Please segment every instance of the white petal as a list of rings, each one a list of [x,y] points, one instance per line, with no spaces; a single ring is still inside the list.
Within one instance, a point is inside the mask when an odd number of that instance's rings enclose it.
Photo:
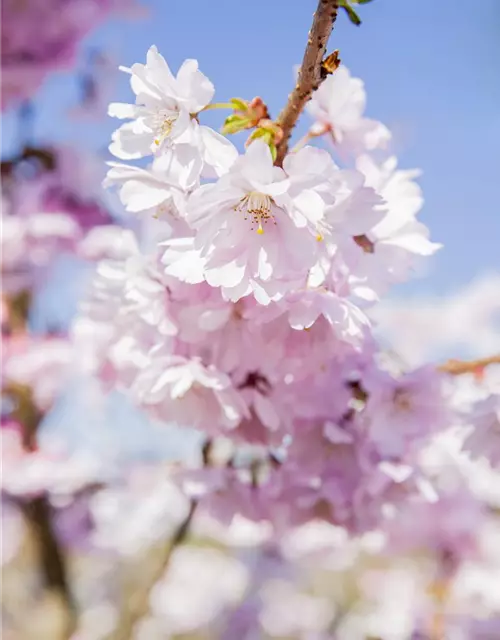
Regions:
[[[238,152],[235,146],[225,137],[206,126],[200,126],[200,131],[203,147],[203,159],[206,165],[214,170],[215,175],[219,177],[227,172],[233,164],[238,156]]]
[[[137,159],[151,154],[150,148],[152,140],[152,132],[145,130],[141,133],[137,133],[136,121],[132,121],[124,124],[115,131],[112,135],[112,141],[108,149],[112,154],[121,159]]]
[[[226,323],[232,311],[231,306],[229,305],[219,309],[211,309],[204,312],[199,316],[198,323],[200,328],[206,331],[213,331],[218,329]]]
[[[153,163],[153,171],[164,176],[166,181],[175,186],[185,191],[197,186],[202,168],[202,159],[198,149],[190,145],[180,144],[176,144],[174,149],[168,149],[161,155],[156,157]]]
[[[166,92],[175,96],[176,81],[167,63],[163,57],[158,51],[157,47],[153,44],[150,48],[147,54],[147,66],[148,70],[157,85]]]
[[[416,254],[428,256],[433,254],[443,246],[438,243],[431,242],[428,238],[428,231],[424,224],[416,222],[408,225],[396,236],[392,238],[387,238],[383,240],[383,244],[397,246]]]
[[[319,222],[323,218],[325,207],[323,199],[315,192],[306,188],[298,194],[294,199],[294,203],[304,218],[302,219],[294,217],[295,224],[300,227],[305,226],[308,220],[314,224]]]
[[[196,113],[209,104],[215,92],[214,86],[210,81],[198,68],[198,61],[191,59],[184,61],[177,74],[177,81],[180,95],[186,100],[186,105],[192,113]]]
[[[261,140],[256,140],[248,146],[245,156],[241,157],[241,172],[249,181],[264,184],[268,184],[272,181],[273,173],[273,162],[269,146]]]
[[[193,238],[180,238],[167,241],[162,245],[167,247],[162,259],[162,263],[166,266],[165,273],[177,278],[182,281],[192,284],[196,284],[204,281],[204,272],[205,260],[201,258],[200,253],[193,248]]]
[[[171,197],[170,189],[164,185],[157,185],[136,180],[127,180],[120,190],[120,199],[128,211],[133,212],[144,211],[158,206],[163,203]]]
[[[205,273],[206,281],[212,286],[216,287],[221,286],[230,288],[239,285],[243,280],[246,270],[246,263],[235,260],[225,264],[211,269],[207,267]]]
[[[135,105],[124,103],[110,103],[108,107],[108,116],[113,117],[120,119],[131,119],[135,118],[138,114],[138,107]]]
[[[273,431],[278,429],[280,424],[280,419],[272,402],[259,393],[256,393],[254,397],[254,407],[257,414],[263,424]]]
[[[185,375],[177,380],[172,387],[170,395],[173,400],[181,398],[189,391],[193,383],[192,377],[189,375]]]
[[[268,255],[264,247],[259,248],[258,261],[258,274],[260,279],[264,281],[269,280],[272,276],[273,271],[272,266],[268,258]]]

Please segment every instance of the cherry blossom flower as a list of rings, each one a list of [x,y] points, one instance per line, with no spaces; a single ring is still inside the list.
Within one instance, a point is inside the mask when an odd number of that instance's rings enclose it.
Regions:
[[[164,355],[153,348],[149,353],[145,365],[134,380],[131,391],[139,403],[160,419],[215,434],[234,428],[246,413],[246,407],[237,392],[232,386],[229,377],[212,366],[204,367],[200,361],[195,359],[188,360],[179,356]]]
[[[308,111],[315,120],[315,124],[310,131],[315,135],[330,131],[336,146],[341,154],[351,154],[355,155],[364,151],[369,151],[386,146],[392,135],[382,123],[363,117],[366,104],[366,95],[363,81],[358,78],[353,78],[347,68],[342,65],[333,74],[328,77],[314,93],[311,100],[307,106]]]
[[[179,216],[184,209],[184,193],[197,186],[201,165],[197,166],[197,157],[191,153],[188,145],[179,146],[175,154],[170,151],[156,158],[150,169],[146,169],[112,162],[103,186],[119,185],[120,198],[127,211],[135,213],[139,212],[152,211],[158,216],[170,211],[175,215]],[[184,156],[185,162],[179,160]]]
[[[403,457],[414,444],[426,439],[449,424],[452,416],[445,397],[441,374],[430,366],[425,366],[398,377],[393,377],[382,371],[373,370],[363,377],[363,386],[368,396],[366,403],[366,427],[371,438],[387,456]]]
[[[176,148],[178,144],[190,145],[193,155],[200,154],[205,164],[219,175],[225,172],[236,158],[237,152],[229,141],[208,127],[199,124],[196,117],[210,102],[214,93],[214,87],[207,77],[200,71],[196,60],[185,60],[174,78],[165,60],[159,53],[156,47],[152,46],[148,51],[146,64],[135,63],[130,69],[121,69],[131,74],[131,86],[136,96],[136,105],[112,103],[109,108],[109,115],[122,119],[132,119],[114,132],[110,151],[116,156],[122,159],[137,159],[163,150],[165,146],[172,146]]]
[[[369,321],[359,308],[352,303],[330,291],[318,289],[308,289],[310,290],[296,292],[289,294],[286,299],[286,303],[290,325],[295,329],[309,329],[317,320],[321,314],[334,329],[340,339],[356,344],[360,343],[364,336],[364,331],[369,327]]]
[[[324,210],[324,201],[314,190],[313,185],[294,193],[290,191],[290,182],[282,170],[274,166],[268,146],[258,140],[250,145],[246,152],[217,183],[204,185],[193,193],[188,202],[187,221],[196,231],[194,246],[204,260],[204,276],[209,285],[222,287],[223,296],[234,302],[251,293],[262,304],[281,298],[284,292],[305,281],[309,269],[314,263],[317,252],[319,229]],[[312,220],[316,225],[316,229],[311,229]],[[322,183],[319,175],[317,182]],[[303,214],[306,207],[307,217]]]
[[[366,271],[380,273],[379,280],[391,283],[405,280],[412,269],[418,265],[418,261],[433,255],[443,245],[429,241],[429,231],[425,225],[415,219],[423,205],[423,197],[419,186],[413,179],[420,174],[415,170],[408,171],[396,170],[397,162],[396,157],[391,157],[379,166],[368,156],[359,156],[356,162],[358,170],[365,175],[367,185],[371,186],[385,199],[384,217],[367,233],[374,243],[373,254],[365,254]],[[383,294],[384,290],[380,285],[377,287]]]

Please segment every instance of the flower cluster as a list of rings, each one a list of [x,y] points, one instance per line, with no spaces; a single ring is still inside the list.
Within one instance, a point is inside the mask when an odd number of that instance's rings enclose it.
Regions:
[[[105,184],[117,186],[124,206],[131,212],[156,219],[156,238],[146,253],[132,247],[128,259],[102,262],[85,317],[102,337],[96,358],[103,380],[127,393],[155,419],[202,431],[211,442],[221,437],[231,440],[234,450],[217,472],[196,474],[196,490],[204,495],[207,508],[230,518],[239,510],[252,519],[272,521],[278,528],[318,517],[358,532],[374,526],[402,503],[424,500],[434,493],[421,468],[420,454],[434,436],[449,426],[452,416],[441,374],[429,366],[405,373],[381,361],[366,311],[392,283],[404,280],[419,261],[441,246],[429,240],[427,228],[416,219],[423,200],[413,172],[398,170],[392,155],[379,163],[367,153],[383,147],[390,138],[386,127],[363,117],[365,97],[362,83],[341,66],[313,96],[310,109],[320,125],[330,133],[340,156],[354,158],[338,166],[328,151],[309,145],[288,153],[281,166],[275,166],[269,145],[256,137],[241,155],[226,139],[200,123],[215,90],[193,59],[184,62],[175,77],[155,46],[150,48],[146,63],[128,69],[136,105],[111,104],[109,114],[130,120],[115,132],[110,150],[122,160],[153,156],[149,168],[112,163]],[[190,472],[179,481],[191,487]]]
[[[445,434],[461,429],[460,448],[497,465],[498,447],[490,444],[498,429],[498,404],[493,395],[465,409],[448,377],[431,365],[407,371],[382,353],[373,335],[369,310],[392,284],[406,280],[421,261],[439,248],[417,217],[423,203],[416,172],[397,169],[397,159],[385,150],[391,138],[386,126],[364,117],[364,86],[342,66],[314,94],[309,106],[315,121],[308,139],[329,135],[337,162],[328,150],[306,145],[290,151],[278,167],[266,140],[252,137],[243,153],[201,122],[215,90],[194,60],[186,60],[175,77],[155,47],[150,48],[146,63],[127,68],[137,103],[110,105],[110,115],[128,119],[113,135],[110,151],[123,161],[152,156],[148,166],[111,162],[105,185],[116,186],[125,209],[152,222],[148,247],[130,244],[128,256],[101,262],[83,315],[75,327],[77,340],[91,329],[101,338],[93,344],[96,369],[104,383],[125,393],[153,419],[204,436],[203,465],[178,469],[172,479],[204,516],[229,528],[241,520],[270,528],[272,541],[280,546],[281,565],[288,533],[316,524],[347,532],[355,541],[376,530],[384,532],[387,548],[406,553],[425,548],[436,562],[436,584],[452,585],[466,560],[483,558],[473,529],[467,526],[467,516],[477,509],[477,518],[488,518],[481,501],[467,485],[464,472],[454,471],[453,491],[433,459]],[[285,631],[273,628],[261,590],[260,603],[247,596],[226,625],[254,629],[260,624],[269,634],[300,633],[291,621]],[[406,633],[426,632],[434,619],[424,602],[418,619],[405,619]],[[366,635],[383,634],[381,618],[361,624]],[[178,633],[193,628],[179,620]],[[257,576],[262,589],[267,579]]]

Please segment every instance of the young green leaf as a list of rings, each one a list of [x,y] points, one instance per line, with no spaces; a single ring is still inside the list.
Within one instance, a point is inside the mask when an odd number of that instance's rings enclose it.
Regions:
[[[339,7],[344,8],[351,22],[357,26],[361,25],[361,20],[350,4],[348,0],[340,0]]]

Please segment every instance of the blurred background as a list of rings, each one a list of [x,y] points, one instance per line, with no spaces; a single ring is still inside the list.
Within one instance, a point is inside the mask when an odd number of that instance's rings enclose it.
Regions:
[[[382,339],[411,365],[451,357],[481,357],[500,351],[500,160],[500,5],[498,0],[404,0],[375,0],[358,8],[363,24],[355,28],[341,12],[328,49],[339,49],[342,62],[365,83],[368,99],[366,114],[385,123],[393,133],[393,150],[402,169],[420,168],[425,204],[420,219],[429,227],[432,240],[444,244],[426,271],[393,290],[374,312]],[[32,172],[56,159],[58,176],[70,184],[72,215],[84,234],[83,211],[102,218],[98,224],[135,224],[125,219],[118,198],[101,190],[111,133],[117,124],[106,116],[107,103],[130,101],[129,78],[117,68],[144,61],[148,48],[154,43],[175,71],[186,58],[195,58],[216,87],[216,100],[262,96],[273,116],[279,112],[294,82],[294,66],[301,61],[315,0],[259,0],[243,4],[227,0],[142,0],[136,3],[126,0],[4,0],[2,7],[2,182],[21,194],[21,199],[45,198],[46,193],[22,191]],[[133,459],[150,460],[190,450],[190,442],[173,434],[167,439],[122,398],[114,396],[88,404],[89,388],[76,379],[43,420],[42,438],[62,434],[71,451],[104,452],[110,472]],[[31,301],[29,327],[38,336],[65,336],[93,271],[93,260],[63,248]],[[6,517],[4,553],[7,559],[15,553],[18,520]],[[119,582],[108,556],[90,570],[92,581],[102,573],[113,586]],[[221,572],[237,572],[226,591],[238,584],[237,569],[216,558],[208,567],[208,583]],[[84,510],[73,512],[61,526],[70,537],[72,529],[85,530]],[[222,120],[221,112],[208,112],[205,121],[218,130]],[[36,637],[32,631],[16,635],[7,623],[5,640]],[[305,115],[294,132],[298,140],[306,131],[310,123]],[[149,627],[140,638],[170,637]],[[77,636],[78,640],[99,638],[89,620],[89,632]],[[89,473],[88,466],[77,459],[74,473]],[[114,544],[120,537],[119,524],[108,533]],[[113,614],[93,608],[100,622]],[[10,591],[6,617],[15,610]],[[147,483],[138,482],[138,494],[147,493]],[[198,570],[195,556],[188,563],[191,572]],[[165,488],[170,500],[179,500],[171,488]],[[29,478],[35,485],[43,475],[42,471]],[[58,638],[48,629],[39,638]],[[13,232],[2,223],[4,237]],[[10,194],[1,201],[6,211]]]

